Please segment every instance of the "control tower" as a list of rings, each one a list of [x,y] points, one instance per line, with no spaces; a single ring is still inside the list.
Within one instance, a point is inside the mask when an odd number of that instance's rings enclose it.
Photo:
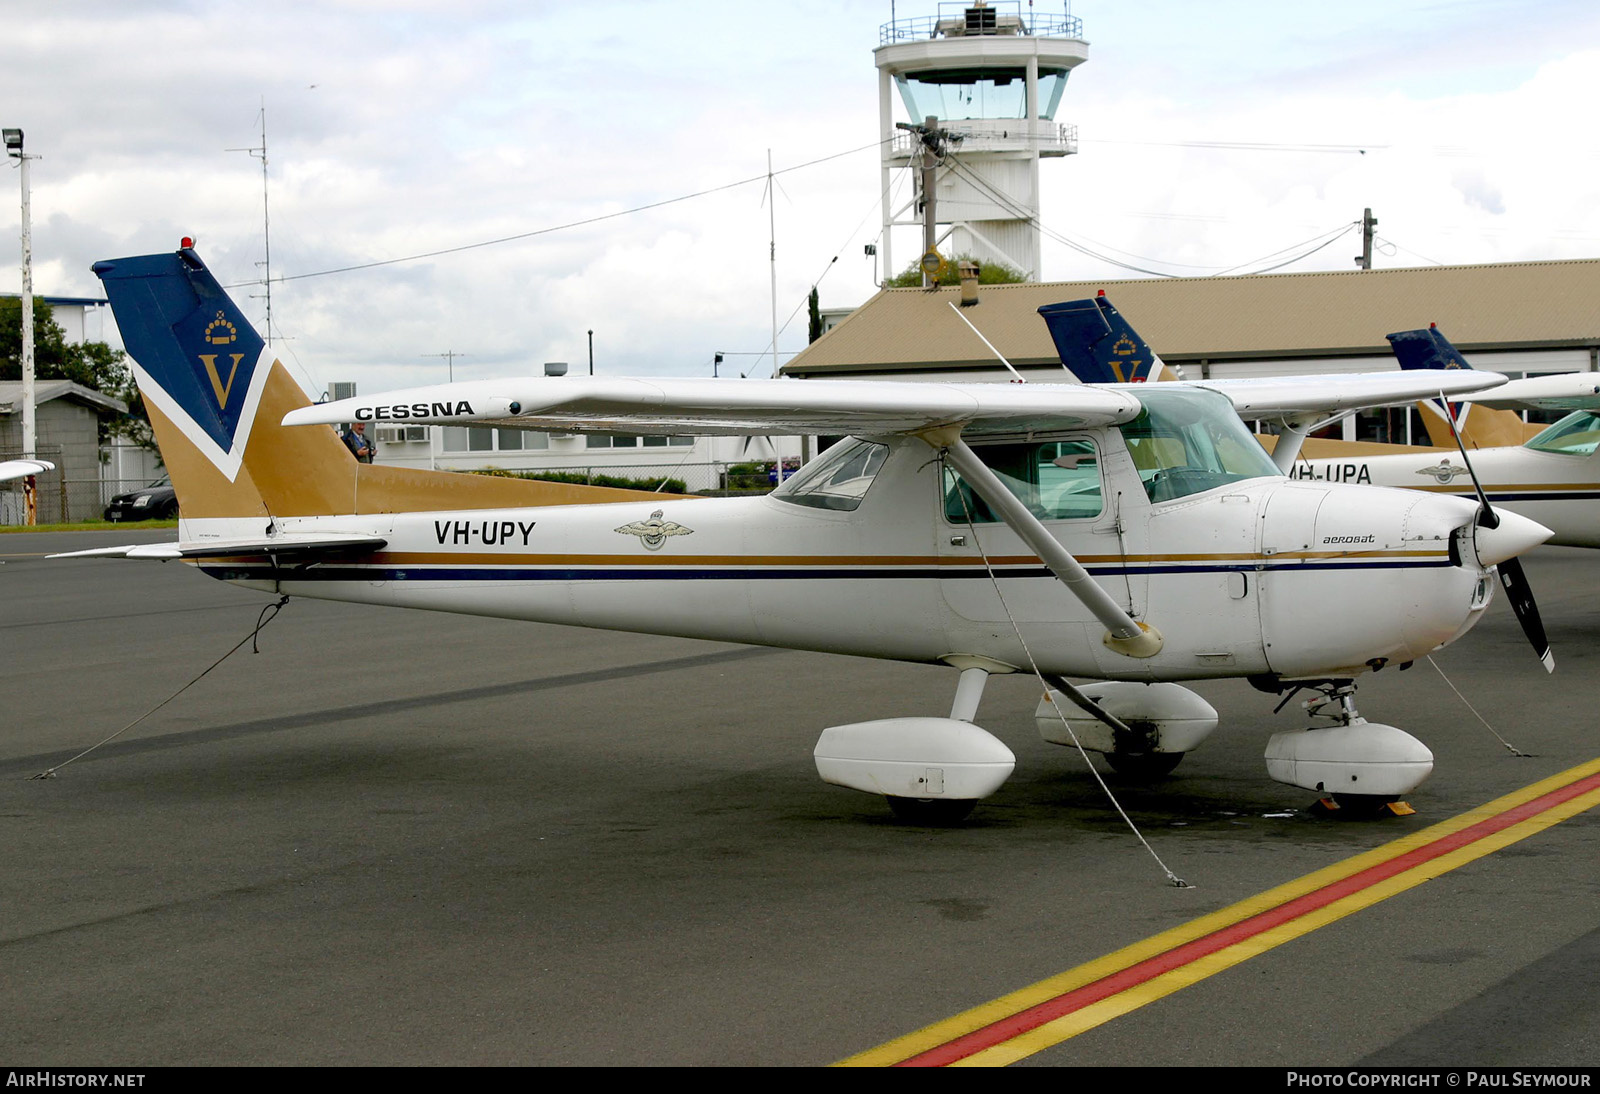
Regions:
[[[1081,37],[1081,20],[1069,14],[1042,14],[1021,0],[940,2],[939,15],[897,20],[882,26],[875,58],[879,74],[883,228],[881,243],[886,279],[898,273],[891,241],[894,226],[924,226],[924,180],[931,177],[934,202],[932,243],[945,259],[970,254],[982,262],[1002,262],[1034,281],[1040,277],[1039,161],[1076,153],[1076,128],[1053,121],[1070,71],[1087,59],[1088,44]],[[890,193],[895,169],[912,165],[932,168],[917,173],[914,194],[896,204]],[[897,127],[893,102],[896,88],[913,128]]]

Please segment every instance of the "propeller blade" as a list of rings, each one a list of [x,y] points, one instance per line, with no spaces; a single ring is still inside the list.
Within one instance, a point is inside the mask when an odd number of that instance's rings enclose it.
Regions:
[[[1498,569],[1500,579],[1513,609],[1526,635],[1547,671],[1553,673],[1554,661],[1537,606],[1520,561],[1513,557],[1500,563]]]
[[[1498,573],[1514,612],[1547,673],[1554,673],[1554,660],[1531,588],[1519,559],[1513,554],[1498,562]],[[1455,418],[1441,392],[1440,396],[1455,440],[1480,502],[1480,507],[1476,523],[1480,529],[1493,530],[1500,529],[1502,516],[1493,509],[1466,452]]]
[[[1445,411],[1445,416],[1450,426],[1451,432],[1475,489],[1480,505],[1477,522],[1481,527],[1496,528],[1500,523],[1498,515],[1491,506],[1467,454],[1459,430],[1457,421],[1441,390],[1440,401]]]

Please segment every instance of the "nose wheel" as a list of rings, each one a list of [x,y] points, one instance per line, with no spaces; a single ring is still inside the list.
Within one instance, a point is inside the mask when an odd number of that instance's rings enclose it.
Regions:
[[[886,801],[897,819],[905,823],[927,827],[946,827],[960,824],[972,813],[977,803],[977,799],[921,799],[897,796],[887,796]]]
[[[1401,799],[1422,783],[1433,770],[1433,754],[1421,741],[1393,726],[1369,722],[1355,709],[1353,681],[1337,680],[1298,685],[1295,692],[1306,686],[1320,694],[1301,705],[1312,718],[1327,719],[1332,725],[1272,735],[1265,754],[1269,774],[1278,781],[1322,794],[1317,811],[1350,819],[1406,814],[1412,811]]]

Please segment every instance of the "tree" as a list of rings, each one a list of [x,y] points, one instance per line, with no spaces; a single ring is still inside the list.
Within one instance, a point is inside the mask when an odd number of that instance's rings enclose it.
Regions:
[[[808,314],[809,318],[808,329],[808,342],[814,343],[822,336],[823,328],[819,305],[819,295],[817,287],[813,285],[808,298]]]
[[[154,442],[144,406],[127,364],[127,355],[103,342],[69,343],[46,302],[35,296],[33,321],[35,378],[40,381],[69,380],[129,404],[129,415],[123,419],[101,420],[101,440],[113,435],[126,437],[154,451]],[[0,298],[0,380],[21,380],[21,300],[12,296]]]
[[[959,265],[963,262],[970,262],[978,267],[980,285],[1020,283],[1027,281],[1021,272],[1003,263],[997,262],[985,263],[970,255],[962,255],[946,261],[935,283],[941,287],[958,286],[960,282]],[[899,274],[885,281],[884,288],[922,287],[922,271],[919,259]]]

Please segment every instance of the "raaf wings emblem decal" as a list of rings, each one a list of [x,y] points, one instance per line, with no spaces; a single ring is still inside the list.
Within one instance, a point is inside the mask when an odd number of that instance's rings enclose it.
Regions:
[[[1441,484],[1449,484],[1457,476],[1468,474],[1468,469],[1464,466],[1453,466],[1448,459],[1443,459],[1440,464],[1419,469],[1415,473],[1419,475],[1431,476]]]
[[[664,510],[656,510],[645,520],[634,521],[613,530],[617,533],[638,536],[646,549],[657,550],[662,546],[667,537],[692,534],[693,530],[673,521],[663,519]]]

